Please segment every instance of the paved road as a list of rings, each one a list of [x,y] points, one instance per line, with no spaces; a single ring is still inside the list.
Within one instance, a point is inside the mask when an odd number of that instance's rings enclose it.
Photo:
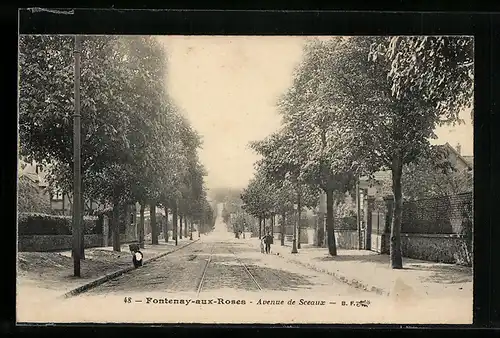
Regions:
[[[77,296],[48,304],[43,310],[32,309],[35,313],[27,313],[26,317],[33,317],[40,322],[87,322],[156,323],[309,323],[355,322],[360,319],[359,306],[341,306],[342,301],[373,300],[376,295],[349,286],[324,273],[320,273],[290,262],[279,256],[261,254],[255,240],[236,239],[227,230],[225,224],[219,220],[211,234],[202,237],[199,241]],[[384,313],[379,309],[364,308],[360,310],[375,313]]]
[[[263,255],[246,240],[219,239],[215,237],[207,236],[200,241],[131,272],[121,276],[87,292],[88,295],[123,295],[131,293],[152,292],[174,292],[191,293],[195,296],[211,291],[229,289],[235,292],[286,291],[295,291],[322,292],[327,291],[331,295],[348,295],[364,293],[340,282],[328,275],[310,270],[292,263],[287,263],[283,258],[272,255]]]
[[[441,323],[450,321],[442,308],[450,309],[451,313],[457,308],[457,303],[444,304],[440,301],[424,303],[404,299],[398,303],[388,298],[354,288],[335,279],[328,274],[320,273],[290,262],[279,256],[261,254],[259,248],[252,244],[252,240],[224,238],[214,234],[204,237],[195,243],[131,272],[72,298],[47,303],[47,307],[23,311],[36,322],[101,322],[128,323],[335,323]],[[359,301],[368,301],[370,306],[364,307],[359,305]]]

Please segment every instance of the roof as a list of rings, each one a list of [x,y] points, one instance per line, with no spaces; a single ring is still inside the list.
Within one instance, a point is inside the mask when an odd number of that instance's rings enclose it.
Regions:
[[[19,178],[21,177],[25,177],[29,179],[33,182],[38,184],[39,187],[47,187],[48,185],[45,179],[45,175],[41,173],[37,173],[36,167],[37,166],[26,162],[22,160],[19,160],[18,173]]]
[[[466,156],[471,159],[469,160],[468,160],[463,156],[453,147],[447,142],[442,146],[450,150],[454,155],[466,165],[469,169],[473,169],[473,156]]]
[[[364,188],[368,187],[375,183],[378,183],[390,181],[392,178],[392,170],[384,170],[382,171],[378,171],[373,174],[373,179],[369,180],[367,176],[360,177],[360,187]],[[445,143],[439,147],[444,147],[449,150],[470,169],[473,169],[473,156],[463,156],[453,147],[449,143]]]
[[[474,160],[474,156],[463,156],[465,155],[461,156],[468,162],[469,162],[470,165],[473,166]]]

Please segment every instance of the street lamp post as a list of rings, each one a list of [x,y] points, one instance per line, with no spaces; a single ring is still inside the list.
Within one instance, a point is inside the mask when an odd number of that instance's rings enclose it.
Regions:
[[[72,238],[73,242],[72,249],[74,265],[74,277],[80,277],[81,241],[81,201],[82,203],[81,194],[81,126],[80,103],[80,63],[81,37],[76,34],[74,44],[74,96],[74,105],[75,111],[73,117],[73,125],[74,129],[73,136],[74,173],[73,202],[72,229]]]
[[[294,222],[293,229],[293,234],[292,249],[291,253],[294,254],[298,253],[297,246],[297,222]],[[296,204],[294,204],[294,210],[297,210],[298,213],[298,205]]]
[[[357,213],[356,217],[357,221],[358,241],[358,249],[360,250],[362,247],[361,218],[361,211],[360,190],[360,181],[359,176],[360,175],[356,176],[356,203]]]

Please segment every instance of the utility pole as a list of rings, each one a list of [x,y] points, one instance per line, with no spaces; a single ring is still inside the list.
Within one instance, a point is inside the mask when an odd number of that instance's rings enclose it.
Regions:
[[[80,277],[81,241],[82,234],[81,229],[82,212],[81,207],[82,198],[81,197],[81,126],[80,103],[80,62],[81,40],[81,36],[75,35],[74,56],[75,65],[74,70],[74,105],[75,111],[73,117],[73,123],[74,129],[73,134],[74,172],[73,203],[72,228],[74,272],[74,277]]]
[[[293,227],[293,236],[292,245],[292,249],[291,253],[294,254],[298,253],[297,246],[297,222],[299,221],[295,221]],[[299,214],[298,210],[298,206],[296,203],[294,206],[295,211],[296,209],[297,211],[297,215]]]
[[[362,238],[361,217],[361,212],[360,191],[360,181],[359,174],[356,178],[356,197],[357,215],[356,219],[357,219],[358,240],[358,250],[362,250]]]
[[[301,201],[301,192],[299,188],[298,190],[298,196],[297,200],[298,208],[298,226],[297,224],[298,239],[297,248],[300,249],[301,249],[301,245],[300,241],[301,235],[301,212],[302,208]]]

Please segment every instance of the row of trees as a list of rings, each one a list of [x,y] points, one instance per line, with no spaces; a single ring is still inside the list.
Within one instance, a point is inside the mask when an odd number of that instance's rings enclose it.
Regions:
[[[400,233],[402,213],[402,180],[404,167],[416,163],[422,158],[432,158],[433,148],[430,143],[436,127],[443,124],[461,123],[459,112],[472,106],[473,80],[473,39],[465,37],[336,37],[329,39],[312,39],[306,44],[304,58],[296,70],[292,84],[278,102],[278,108],[283,118],[282,128],[264,140],[252,144],[252,148],[263,157],[257,164],[257,172],[242,196],[245,203],[245,210],[256,217],[267,217],[269,213],[290,210],[291,203],[296,204],[299,213],[306,200],[303,196],[314,196],[320,190],[326,194],[326,221],[328,249],[332,256],[336,255],[333,206],[336,196],[343,198],[345,192],[353,189],[360,175],[370,175],[379,170],[390,170],[392,174],[391,191],[394,197],[395,205],[392,221],[390,243],[391,263],[393,268],[402,268]]]
[[[300,212],[303,207],[312,208],[316,207],[319,201],[319,191],[308,185],[302,185],[296,181],[288,179],[279,180],[272,178],[270,174],[264,170],[264,162],[262,162],[254,178],[249,182],[248,186],[243,192],[241,196],[244,204],[242,208],[249,214],[257,218],[259,223],[259,238],[267,231],[265,223],[267,219],[271,220],[270,228],[274,227],[275,223],[275,216],[280,216],[280,223],[281,243],[284,244],[285,227],[287,215],[292,215],[297,209],[299,212],[298,216],[300,220]],[[298,232],[300,235],[300,226]],[[300,249],[300,240],[298,245]]]
[[[130,36],[85,36],[82,40],[81,62],[82,176],[83,197],[112,206],[113,250],[120,250],[119,224],[126,221],[126,206],[138,202],[141,206],[140,212],[139,241],[144,246],[144,211],[147,204],[151,213],[152,244],[158,244],[157,228],[154,224],[157,207],[162,207],[173,214],[175,225],[179,216],[186,217],[199,223],[206,221],[211,211],[203,184],[205,170],[199,161],[197,152],[202,142],[199,136],[169,97],[166,90],[167,66],[165,52],[154,37]],[[73,36],[21,36],[19,48],[20,75],[19,80],[19,117],[20,155],[28,161],[34,160],[44,168],[51,186],[66,192],[72,192],[73,154],[72,144],[73,90],[74,83],[73,56]],[[177,239],[176,228],[173,235]]]

